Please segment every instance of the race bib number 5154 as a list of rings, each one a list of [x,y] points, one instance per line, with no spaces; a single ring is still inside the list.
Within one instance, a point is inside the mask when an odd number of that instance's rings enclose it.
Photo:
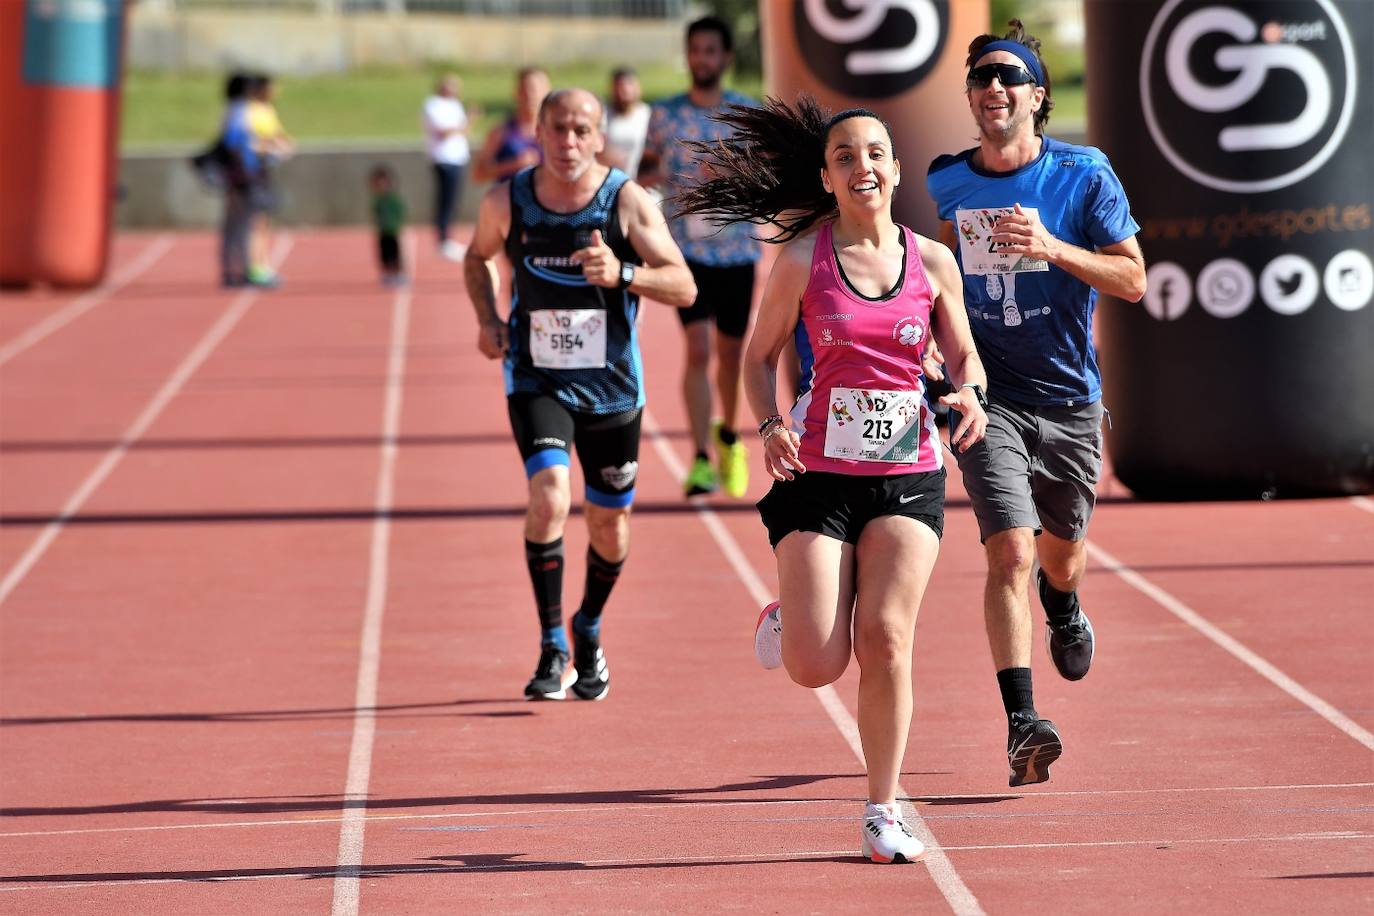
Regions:
[[[604,368],[606,364],[607,335],[606,330],[606,313],[604,309],[549,309],[530,312],[530,350],[533,363],[536,367],[556,369]]]

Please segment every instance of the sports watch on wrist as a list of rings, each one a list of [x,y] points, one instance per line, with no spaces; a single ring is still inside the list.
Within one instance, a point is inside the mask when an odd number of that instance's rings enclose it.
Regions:
[[[628,262],[622,261],[619,276],[619,288],[622,289],[628,288],[634,281],[635,269],[635,265]]]
[[[988,401],[982,387],[974,383],[967,383],[961,386],[961,389],[972,389],[979,406],[986,410],[989,406]]]

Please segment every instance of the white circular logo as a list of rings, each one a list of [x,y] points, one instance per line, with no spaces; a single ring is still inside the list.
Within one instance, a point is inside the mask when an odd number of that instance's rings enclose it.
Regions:
[[[1356,59],[1347,24],[1330,0],[1288,0],[1267,5],[1289,14],[1260,24],[1234,5],[1201,4],[1200,0],[1171,0],[1161,8],[1149,29],[1141,59],[1140,86],[1146,124],[1161,152],[1174,167],[1201,185],[1229,192],[1268,192],[1297,183],[1327,162],[1343,141],[1354,114],[1357,76]],[[1192,12],[1178,10],[1186,2]]]
[[[949,32],[949,0],[802,0],[793,4],[793,23],[799,51],[806,64],[827,86],[844,94],[869,98],[884,98],[909,89],[924,79],[937,62]]]
[[[1191,304],[1192,296],[1192,286],[1188,273],[1178,264],[1171,262],[1159,262],[1150,266],[1147,271],[1147,289],[1144,302],[1147,312],[1157,320],[1174,320],[1183,315]]]
[[[1324,273],[1323,284],[1328,297],[1335,306],[1346,311],[1354,311],[1366,306],[1374,295],[1374,265],[1368,255],[1358,249],[1347,249],[1336,254],[1328,263]]]
[[[1259,279],[1259,290],[1261,298],[1272,310],[1282,315],[1296,315],[1307,310],[1315,301],[1321,286],[1315,265],[1305,258],[1294,254],[1283,254],[1270,261],[1261,272]]]
[[[1199,304],[1207,313],[1217,318],[1232,318],[1244,312],[1253,299],[1255,291],[1254,277],[1246,265],[1236,259],[1219,259],[1208,264],[1198,275],[1196,293]]]

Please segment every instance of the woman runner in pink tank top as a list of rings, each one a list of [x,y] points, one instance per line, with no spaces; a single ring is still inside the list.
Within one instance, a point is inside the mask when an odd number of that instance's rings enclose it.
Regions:
[[[773,267],[744,360],[744,385],[751,405],[761,420],[765,468],[775,482],[758,506],[776,555],[781,597],[760,615],[755,648],[764,667],[785,666],[793,681],[813,689],[837,681],[853,656],[861,668],[857,719],[867,768],[868,796],[861,833],[861,852],[875,862],[914,861],[925,847],[905,823],[896,795],[912,710],[911,666],[916,615],[938,552],[943,525],[944,469],[920,360],[932,331],[946,357],[946,372],[964,385],[939,400],[952,408],[952,446],[965,449],[981,439],[987,422],[980,402],[985,373],[975,351],[962,300],[962,280],[950,249],[893,222],[891,200],[901,176],[886,124],[873,113],[859,108],[828,117],[804,96],[794,109],[772,98],[761,109],[735,109],[723,118],[736,128],[733,141],[695,145],[711,178],[679,196],[679,205],[721,221],[769,224],[782,230],[773,241],[786,243]],[[777,407],[777,359],[789,339],[795,339],[801,363],[801,391],[786,421]]]

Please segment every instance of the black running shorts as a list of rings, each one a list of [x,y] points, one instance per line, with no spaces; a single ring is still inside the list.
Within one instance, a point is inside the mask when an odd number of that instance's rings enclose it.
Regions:
[[[757,506],[773,547],[793,531],[815,532],[856,545],[866,523],[882,516],[902,516],[915,519],[929,526],[939,538],[943,535],[944,519],[945,469],[891,476],[863,476],[811,471],[797,475],[792,481],[776,481]]]
[[[743,338],[748,326],[755,283],[755,265],[751,263],[733,266],[715,267],[687,261],[698,290],[697,298],[690,308],[676,310],[683,326],[714,317],[718,330],[727,336]]]
[[[516,393],[508,397],[508,410],[512,428],[528,477],[549,466],[570,464],[570,451],[575,447],[586,483],[586,498],[594,504],[612,508],[628,506],[632,502],[637,476],[641,418],[641,408],[612,414],[589,414],[572,411],[551,395]]]

